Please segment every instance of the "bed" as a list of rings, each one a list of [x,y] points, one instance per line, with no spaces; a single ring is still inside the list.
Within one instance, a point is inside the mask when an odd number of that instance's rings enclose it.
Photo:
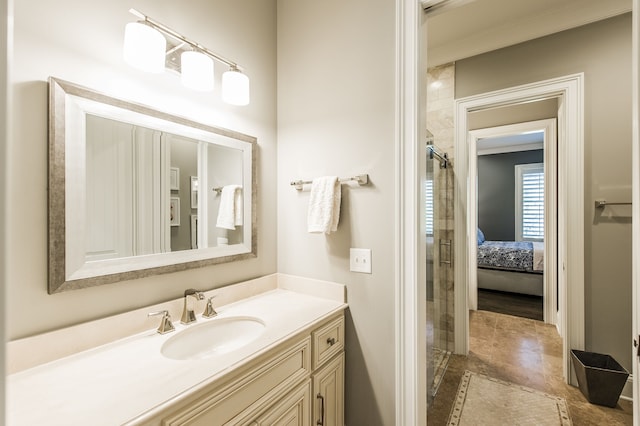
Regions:
[[[540,242],[518,241],[486,241],[482,232],[478,229],[477,266],[477,276],[478,288],[539,296],[543,296],[543,282],[544,244]]]

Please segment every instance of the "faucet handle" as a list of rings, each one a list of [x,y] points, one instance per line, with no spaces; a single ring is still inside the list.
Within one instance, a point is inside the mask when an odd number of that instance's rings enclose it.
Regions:
[[[161,321],[157,331],[160,334],[164,334],[175,330],[174,326],[173,326],[169,312],[166,310],[161,310],[163,311],[152,312],[148,314],[148,317],[153,316],[162,315]]]
[[[202,315],[202,316],[206,318],[210,318],[215,316],[218,314],[217,313],[213,307],[212,303],[212,299],[216,297],[215,295],[210,297],[209,297],[206,304],[205,309]]]

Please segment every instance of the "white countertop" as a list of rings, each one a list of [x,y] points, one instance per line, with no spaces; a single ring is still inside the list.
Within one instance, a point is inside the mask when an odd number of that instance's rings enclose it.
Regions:
[[[217,379],[234,368],[247,362],[312,324],[346,308],[346,303],[281,289],[276,289],[216,309],[219,316],[209,319],[198,317],[198,323],[236,316],[250,316],[260,318],[266,325],[264,331],[256,340],[232,352],[205,359],[181,361],[165,358],[160,351],[162,343],[189,326],[182,325],[174,318],[175,332],[161,335],[152,330],[7,376],[7,424],[14,425],[116,425],[125,423],[170,401],[186,391]]]

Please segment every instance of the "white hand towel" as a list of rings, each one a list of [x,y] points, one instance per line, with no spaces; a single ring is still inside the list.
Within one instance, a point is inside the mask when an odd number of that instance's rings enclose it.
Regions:
[[[313,233],[322,233],[329,234],[336,231],[338,226],[341,200],[341,186],[337,176],[328,176],[314,179],[312,183],[308,211],[308,232]]]
[[[242,225],[243,212],[242,205],[242,193],[240,185],[227,185],[222,188],[221,197],[216,227],[226,229],[235,230],[235,226]]]

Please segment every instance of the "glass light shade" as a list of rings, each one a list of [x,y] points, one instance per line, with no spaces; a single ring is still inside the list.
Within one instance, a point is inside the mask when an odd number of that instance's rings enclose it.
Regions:
[[[160,73],[164,71],[166,50],[166,39],[160,32],[149,26],[138,22],[134,22],[126,25],[125,30],[125,37],[123,55],[126,62],[133,67],[147,72]]]
[[[208,56],[202,53],[194,51],[186,51],[181,54],[181,79],[184,86],[194,90],[203,91],[211,91],[214,87],[214,67],[213,60]]]
[[[241,106],[248,105],[250,101],[250,88],[249,79],[246,75],[239,71],[234,69],[232,69],[222,74],[222,97],[223,101],[229,104]]]

